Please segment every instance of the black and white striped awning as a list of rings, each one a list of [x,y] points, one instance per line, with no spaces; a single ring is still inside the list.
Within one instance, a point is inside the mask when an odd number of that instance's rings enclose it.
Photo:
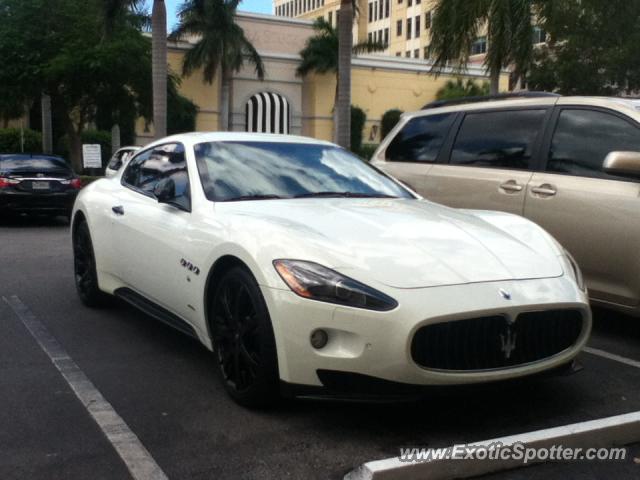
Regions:
[[[290,111],[289,104],[285,98],[278,94],[270,92],[261,92],[252,96],[248,101],[246,105],[246,132],[289,134],[289,119]]]

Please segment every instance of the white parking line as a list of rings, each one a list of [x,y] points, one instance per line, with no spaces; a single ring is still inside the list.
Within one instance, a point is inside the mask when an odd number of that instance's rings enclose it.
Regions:
[[[621,356],[602,350],[590,347],[584,347],[583,351],[593,355],[600,356],[600,357],[619,362],[636,368],[640,368],[640,362],[638,361]]]
[[[125,464],[134,480],[168,480],[168,478],[138,438],[92,383],[89,379],[46,328],[16,295],[2,299],[9,305],[53,363],[105,435]]]

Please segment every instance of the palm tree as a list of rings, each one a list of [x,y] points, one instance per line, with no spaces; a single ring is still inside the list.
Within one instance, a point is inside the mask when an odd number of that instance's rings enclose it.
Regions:
[[[433,72],[437,74],[452,62],[462,69],[466,66],[474,43],[481,28],[486,24],[488,36],[488,45],[485,63],[490,75],[490,92],[495,95],[499,90],[500,71],[509,66],[513,66],[517,77],[524,75],[532,62],[533,51],[532,44],[533,27],[532,22],[534,0],[439,0],[434,12],[432,28],[431,50],[435,56]]]
[[[334,115],[334,130],[337,142],[342,146],[348,148],[350,141],[350,89],[345,84],[340,91],[340,78],[345,71],[350,87],[350,74],[351,54],[369,53],[384,50],[388,47],[384,43],[369,41],[353,45],[344,57],[340,57],[340,40],[338,31],[332,27],[332,25],[322,18],[318,18],[313,25],[315,35],[309,38],[300,54],[301,62],[297,69],[297,73],[300,77],[313,72],[320,74],[333,73],[337,76]],[[343,67],[340,72],[340,61],[345,61],[346,56],[349,61],[349,68]],[[346,123],[343,116],[338,120],[338,115],[344,115],[344,107],[345,103],[347,107],[346,118]],[[343,97],[339,96],[342,91]],[[351,40],[351,29],[349,35]],[[348,138],[344,138],[345,133]]]
[[[220,121],[220,130],[227,131],[230,126],[231,100],[231,81],[233,73],[240,71],[246,60],[255,67],[255,73],[260,80],[264,79],[265,69],[260,55],[245,35],[243,29],[235,22],[236,10],[240,0],[187,0],[182,6],[179,13],[180,21],[171,38],[177,39],[187,36],[193,36],[198,38],[197,42],[186,54],[183,61],[183,73],[186,77],[199,68],[203,68],[203,77],[208,84],[212,84],[219,67],[221,74]]]
[[[436,93],[436,100],[448,100],[466,97],[473,97],[487,95],[489,94],[489,86],[488,82],[484,82],[480,85],[470,79],[464,81],[460,78],[456,78],[455,80],[448,80],[443,87],[440,88]]]
[[[337,84],[336,121],[337,143],[344,148],[350,149],[351,127],[351,61],[353,45],[353,36],[352,29],[354,13],[352,0],[341,0],[340,8],[338,14],[338,79]]]
[[[154,124],[155,138],[158,139],[166,136],[167,132],[167,77],[168,73],[167,58],[167,19],[166,8],[164,0],[154,0],[152,14],[152,61],[153,95],[153,120]]]

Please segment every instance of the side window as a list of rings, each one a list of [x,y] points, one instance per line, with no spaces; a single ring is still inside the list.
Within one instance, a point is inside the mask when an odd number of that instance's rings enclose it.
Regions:
[[[549,172],[567,173],[572,175],[616,179],[622,178],[605,173],[602,169],[605,157],[612,151],[633,151],[640,152],[640,129],[629,122],[615,115],[596,110],[574,109],[564,109],[560,113],[552,141],[547,168]]]
[[[470,113],[466,115],[456,138],[451,154],[450,163],[459,165],[516,169],[530,169],[534,143],[542,128],[546,110],[539,110],[523,110]]]
[[[121,151],[117,151],[111,158],[108,164],[108,168],[116,171],[120,169],[126,156],[126,152]]]
[[[160,180],[171,178],[175,184],[175,200],[187,208],[190,204],[190,189],[184,147],[180,144],[167,144],[142,152],[131,160],[123,174],[122,182],[145,194],[152,196],[156,185]]]
[[[435,161],[452,124],[457,114],[453,113],[422,116],[409,120],[390,143],[386,151],[386,159],[390,161],[405,162],[431,162]]]

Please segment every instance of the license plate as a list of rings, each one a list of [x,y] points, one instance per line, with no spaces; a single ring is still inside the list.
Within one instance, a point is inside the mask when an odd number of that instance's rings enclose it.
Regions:
[[[35,190],[46,190],[50,189],[50,182],[46,181],[33,181],[32,184],[32,189]]]

